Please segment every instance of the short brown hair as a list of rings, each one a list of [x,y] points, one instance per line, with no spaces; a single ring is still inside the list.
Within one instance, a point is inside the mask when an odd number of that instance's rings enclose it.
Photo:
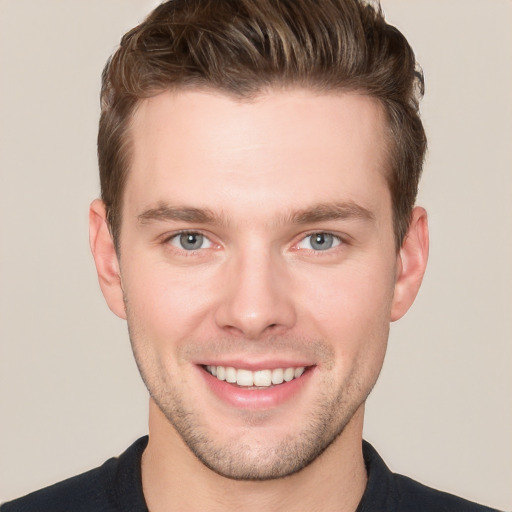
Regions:
[[[115,243],[118,248],[123,189],[130,163],[130,120],[139,101],[167,90],[190,88],[212,88],[240,98],[250,98],[272,87],[305,87],[323,91],[358,91],[378,99],[384,107],[388,118],[390,165],[387,175],[392,201],[396,245],[399,249],[409,226],[426,149],[426,136],[418,113],[418,103],[423,93],[423,76],[416,64],[414,54],[405,37],[394,27],[386,23],[379,5],[374,6],[362,0],[170,0],[161,4],[140,24],[123,36],[119,48],[106,64],[102,77],[101,112],[98,140],[98,151],[102,198],[106,206],[109,225]]]

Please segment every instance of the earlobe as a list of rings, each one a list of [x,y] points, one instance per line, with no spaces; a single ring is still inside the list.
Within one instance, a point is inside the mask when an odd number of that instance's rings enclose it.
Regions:
[[[428,258],[429,244],[428,224],[426,210],[420,207],[415,207],[413,211],[409,228],[404,240],[398,256],[397,269],[397,274],[391,313],[391,321],[395,321],[401,318],[408,310],[414,301],[420,287],[425,271]]]
[[[107,303],[109,307],[115,314],[121,318],[126,319],[126,314],[124,302],[119,263],[114,244],[107,222],[105,205],[101,200],[97,199],[91,203],[89,211],[89,240],[97,271],[100,287]]]

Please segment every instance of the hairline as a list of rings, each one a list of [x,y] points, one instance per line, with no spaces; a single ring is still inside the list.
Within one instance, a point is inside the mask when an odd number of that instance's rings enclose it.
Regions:
[[[347,84],[331,85],[322,84],[314,81],[310,83],[288,82],[281,80],[276,80],[269,84],[259,86],[255,85],[250,91],[244,93],[209,83],[192,83],[170,84],[166,87],[153,89],[143,96],[134,99],[129,115],[125,118],[122,137],[122,145],[124,149],[122,157],[124,162],[120,184],[120,188],[114,212],[107,212],[108,227],[112,236],[117,254],[120,255],[120,236],[123,218],[122,214],[127,180],[131,170],[131,164],[133,160],[133,121],[138,110],[145,101],[164,93],[178,94],[184,92],[200,92],[220,95],[241,103],[249,103],[254,102],[270,93],[302,90],[315,93],[319,95],[334,95],[353,94],[367,97],[376,101],[384,114],[384,155],[383,176],[386,181],[391,200],[393,227],[396,251],[399,250],[404,238],[396,231],[396,214],[394,200],[392,195],[391,180],[393,176],[393,165],[395,165],[395,153],[397,148],[390,113],[385,100],[367,91],[364,87]],[[115,214],[114,218],[110,217],[108,213]]]

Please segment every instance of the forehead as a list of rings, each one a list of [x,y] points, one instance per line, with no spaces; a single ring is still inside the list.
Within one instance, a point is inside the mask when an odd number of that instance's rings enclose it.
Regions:
[[[249,211],[263,205],[269,211],[280,207],[303,208],[312,203],[346,200],[365,203],[378,202],[389,195],[385,179],[386,157],[385,115],[380,103],[375,99],[359,94],[321,94],[306,90],[270,91],[252,100],[237,100],[219,93],[200,91],[165,92],[142,102],[134,115],[131,126],[132,154],[124,201],[128,208],[147,209],[159,202],[196,205],[216,209],[240,202],[244,203]]]

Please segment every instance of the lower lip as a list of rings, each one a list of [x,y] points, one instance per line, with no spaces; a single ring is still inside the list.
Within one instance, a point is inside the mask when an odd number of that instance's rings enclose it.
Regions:
[[[313,368],[309,367],[300,377],[278,385],[274,385],[267,388],[251,389],[238,386],[224,381],[220,381],[209,373],[204,368],[199,367],[200,372],[208,385],[215,395],[223,401],[237,408],[254,409],[264,409],[276,407],[294,398],[301,390],[310,378],[313,372]]]

